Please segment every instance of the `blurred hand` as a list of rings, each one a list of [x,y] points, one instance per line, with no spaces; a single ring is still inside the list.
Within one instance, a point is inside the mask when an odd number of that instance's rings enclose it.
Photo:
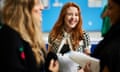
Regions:
[[[53,60],[53,58],[50,62],[49,70],[53,72],[59,72],[59,62],[57,60]]]
[[[87,48],[85,48],[84,53],[88,55],[92,54],[91,53],[89,49]]]
[[[92,64],[89,62],[85,65],[84,70],[84,72],[91,72],[90,65]]]
[[[79,72],[84,72],[84,69],[82,68],[77,71]]]

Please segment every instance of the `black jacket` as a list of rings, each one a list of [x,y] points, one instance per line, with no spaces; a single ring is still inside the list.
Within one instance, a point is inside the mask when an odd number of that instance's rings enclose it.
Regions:
[[[28,43],[24,41],[16,31],[5,25],[4,24],[0,30],[0,66],[1,64],[0,70],[1,70],[0,72],[44,72],[42,66],[41,68],[37,68],[36,65],[35,57],[34,56],[31,48]]]
[[[101,71],[99,72],[102,72],[102,68],[103,69],[105,65],[107,65],[110,71],[111,72],[120,72],[120,23],[119,22],[113,25],[105,36],[103,40],[99,43],[95,49],[93,54],[92,55],[92,56],[100,59],[101,60],[100,65],[101,65],[100,68],[101,66]]]

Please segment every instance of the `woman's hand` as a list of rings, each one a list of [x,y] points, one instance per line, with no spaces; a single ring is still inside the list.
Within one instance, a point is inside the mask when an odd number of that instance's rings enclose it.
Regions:
[[[90,55],[91,53],[89,49],[87,48],[85,48],[84,51],[85,54]]]
[[[92,64],[89,62],[87,63],[86,64],[84,68],[84,72],[91,72],[90,65]]]
[[[59,72],[59,62],[56,60],[52,59],[50,62],[49,70],[53,72]]]
[[[84,69],[82,68],[77,71],[79,72],[84,72]]]

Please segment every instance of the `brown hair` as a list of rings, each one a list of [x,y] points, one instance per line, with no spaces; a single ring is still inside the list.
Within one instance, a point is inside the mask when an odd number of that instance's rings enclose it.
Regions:
[[[2,22],[2,9],[4,4],[3,0],[0,0],[0,22]]]
[[[39,25],[34,24],[34,22],[33,17],[31,13],[32,9],[33,8],[35,4],[35,0],[6,0],[5,3],[3,10],[3,19],[5,24],[6,24],[18,32],[23,39],[27,42],[28,42],[32,49],[36,58],[36,60],[38,64],[43,61],[44,61],[43,58],[44,57],[40,55],[40,51],[42,50],[46,55],[45,45],[42,37],[42,32],[40,31],[40,27],[37,26]]]
[[[72,2],[69,2],[67,3],[63,6],[60,14],[58,19],[53,28],[50,34],[54,41],[58,36],[60,36],[61,33],[64,25],[63,26],[64,22],[64,19],[67,12],[67,9],[70,7],[76,7],[78,9],[79,15],[79,21],[77,25],[72,31],[72,38],[73,42],[72,40],[73,49],[75,50],[75,47],[78,46],[79,42],[83,37],[82,25],[82,21],[81,14],[79,6]]]

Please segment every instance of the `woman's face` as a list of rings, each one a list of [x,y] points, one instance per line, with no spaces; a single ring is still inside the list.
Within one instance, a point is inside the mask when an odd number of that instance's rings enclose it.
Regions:
[[[108,3],[107,14],[110,18],[112,24],[114,24],[118,21],[120,20],[120,5],[116,4],[113,0],[108,0]]]
[[[32,15],[34,20],[40,23],[42,20],[42,11],[44,8],[43,4],[42,4],[41,0],[34,0],[35,2],[35,4],[32,10]]]
[[[67,12],[65,16],[65,27],[70,29],[75,28],[79,21],[79,13],[77,8],[75,7],[69,7],[68,9],[67,7]]]

